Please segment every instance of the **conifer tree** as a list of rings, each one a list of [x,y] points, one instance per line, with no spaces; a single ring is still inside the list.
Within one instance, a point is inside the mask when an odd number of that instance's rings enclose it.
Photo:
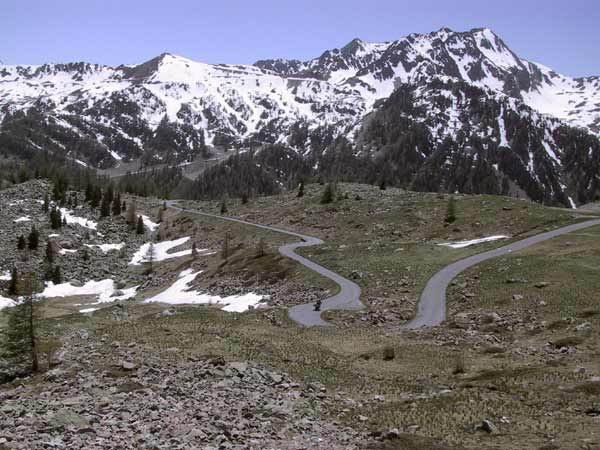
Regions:
[[[155,258],[155,250],[154,243],[151,242],[144,257],[144,260],[146,268],[146,273],[149,274],[153,272],[153,265]]]
[[[298,191],[297,197],[300,198],[304,196],[304,181],[302,180],[301,179]]]
[[[55,285],[63,283],[62,282],[62,275],[60,266],[55,266],[53,272],[52,276],[52,280]]]
[[[143,220],[141,216],[138,216],[136,229],[136,233],[142,235],[140,234],[144,234],[144,225]]]
[[[228,259],[229,255],[229,244],[230,236],[229,231],[226,231],[222,244],[221,252],[221,256],[224,260]]]
[[[47,193],[46,193],[44,197],[42,209],[44,213],[48,212],[49,208],[49,197]]]
[[[227,204],[225,199],[223,199],[221,203],[220,209],[220,213],[223,214],[227,213],[228,209],[227,208]]]
[[[257,243],[256,251],[256,255],[258,258],[263,257],[266,253],[266,243],[264,238],[262,236]]]
[[[2,336],[3,343],[2,348],[6,351],[6,356],[19,363],[26,363],[30,365],[33,372],[39,371],[37,344],[38,312],[35,295],[39,288],[35,274],[31,273],[24,276],[17,280],[17,284],[16,295],[20,296],[14,307],[7,310],[8,318],[8,325]]]
[[[118,193],[117,192],[113,199],[112,208],[112,212],[113,216],[117,216],[121,214],[121,205],[120,194]]]
[[[136,206],[134,201],[130,201],[129,205],[127,209],[126,218],[126,222],[129,224],[130,228],[134,228],[136,224],[136,220],[137,216],[136,211]]]
[[[37,230],[35,226],[32,226],[30,233],[28,237],[28,248],[31,250],[37,250],[39,243],[39,233]]]
[[[63,224],[63,219],[62,219],[60,210],[55,207],[53,207],[50,213],[50,224],[52,229],[60,229]]]
[[[25,237],[22,235],[18,236],[17,247],[19,250],[23,250],[25,249],[27,245]]]
[[[453,196],[451,196],[448,201],[446,214],[445,221],[446,223],[450,224],[456,221],[456,211],[455,200]]]
[[[321,200],[321,204],[326,204],[330,203],[334,200],[335,194],[335,189],[332,183],[328,183],[325,188],[322,195]]]
[[[46,250],[46,255],[45,253],[46,259],[50,264],[53,263],[55,255],[54,251],[54,247],[51,241],[49,240],[47,241]]]
[[[13,296],[17,295],[18,283],[18,271],[16,267],[13,267],[11,271],[11,277],[9,286],[8,290],[8,294]]]
[[[109,196],[105,194],[102,200],[100,210],[100,216],[103,217],[108,217],[110,214],[111,201],[109,200]]]

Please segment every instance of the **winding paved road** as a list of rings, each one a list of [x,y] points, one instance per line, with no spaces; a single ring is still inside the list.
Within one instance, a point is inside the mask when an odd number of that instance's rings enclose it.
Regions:
[[[600,218],[570,225],[537,235],[482,253],[457,261],[445,267],[435,274],[427,283],[420,297],[417,314],[414,319],[405,325],[405,329],[417,329],[423,327],[432,327],[438,325],[446,319],[446,289],[450,282],[460,273],[467,269],[484,261],[524,249],[533,245],[561,235],[600,224]]]
[[[332,326],[321,318],[321,312],[328,310],[362,310],[364,306],[360,301],[360,288],[357,284],[322,266],[295,253],[296,248],[318,245],[324,243],[321,239],[265,225],[257,224],[239,219],[182,208],[176,205],[177,201],[168,201],[167,205],[172,208],[183,212],[235,222],[296,237],[302,241],[279,246],[280,254],[296,261],[339,285],[340,289],[337,294],[322,301],[320,312],[314,310],[314,303],[299,305],[288,309],[288,314],[291,319],[303,326]]]
[[[445,267],[438,272],[429,280],[420,296],[417,313],[414,319],[402,327],[406,329],[417,329],[423,327],[432,327],[440,324],[446,319],[446,290],[451,281],[459,274],[465,270],[484,261],[518,251],[558,236],[600,224],[600,218],[570,225],[537,235],[482,253],[457,261]],[[361,310],[365,307],[360,301],[360,288],[357,284],[326,268],[295,253],[296,248],[323,244],[323,241],[317,238],[265,225],[257,224],[238,219],[186,209],[176,206],[177,201],[168,201],[168,206],[174,209],[202,216],[210,217],[239,223],[300,238],[300,242],[286,244],[279,247],[280,254],[296,261],[308,268],[333,281],[340,286],[339,293],[322,301],[321,311],[332,310]],[[332,325],[322,319],[320,312],[314,310],[314,303],[293,306],[288,312],[289,317],[302,326],[329,326]]]

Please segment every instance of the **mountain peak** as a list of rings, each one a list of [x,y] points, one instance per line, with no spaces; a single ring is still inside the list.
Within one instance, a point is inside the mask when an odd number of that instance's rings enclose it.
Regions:
[[[353,38],[350,42],[340,49],[342,54],[347,54],[352,55],[356,53],[356,52],[364,49],[364,41],[358,38]]]

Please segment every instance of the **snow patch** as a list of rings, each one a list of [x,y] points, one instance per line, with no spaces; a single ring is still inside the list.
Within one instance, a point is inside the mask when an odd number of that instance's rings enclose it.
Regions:
[[[123,241],[122,243],[114,244],[85,244],[86,247],[91,248],[96,248],[100,249],[103,253],[108,253],[109,251],[120,250],[126,245]]]
[[[174,240],[158,242],[153,244],[154,248],[153,261],[155,262],[186,256],[191,254],[192,250],[190,249],[183,250],[172,253],[168,252],[172,249],[184,244],[190,240],[189,236]],[[152,243],[149,242],[142,245],[138,251],[133,256],[128,265],[140,265],[145,262],[147,262],[148,251]],[[207,251],[205,249],[197,251],[202,252]]]
[[[152,232],[154,232],[159,226],[159,224],[155,222],[152,221],[149,217],[145,215],[141,215],[144,226],[145,226]]]
[[[456,249],[462,248],[477,244],[489,242],[502,239],[507,239],[509,236],[501,235],[495,235],[497,236],[492,236],[478,239],[463,241],[454,242],[437,244],[440,246],[445,246],[450,247]]]
[[[15,301],[9,298],[4,297],[0,295],[0,310],[2,310],[2,309],[15,306]]]
[[[261,303],[263,297],[259,295],[252,293],[237,296],[222,297],[210,295],[188,290],[193,280],[203,271],[193,272],[190,268],[180,273],[178,279],[169,288],[153,297],[145,300],[144,303],[190,304],[194,304],[225,305],[220,309],[230,312],[243,312],[247,310],[251,307],[255,307]]]
[[[11,271],[7,270],[0,275],[0,280],[4,281],[8,281],[11,280]]]
[[[23,217],[18,218],[14,220],[15,223],[26,222],[32,221],[31,220],[31,218],[27,216],[23,216]]]
[[[122,295],[112,296],[117,291],[113,279],[106,279],[98,281],[91,280],[80,286],[74,286],[69,283],[55,284],[49,281],[44,291],[38,296],[46,298],[80,296],[97,296],[97,303],[105,303],[120,300],[125,300],[134,297],[136,293],[137,286],[121,290]]]
[[[60,208],[61,216],[66,220],[67,224],[77,224],[83,227],[93,230],[97,230],[98,223],[91,220],[73,215],[72,211],[68,210],[65,208]]]

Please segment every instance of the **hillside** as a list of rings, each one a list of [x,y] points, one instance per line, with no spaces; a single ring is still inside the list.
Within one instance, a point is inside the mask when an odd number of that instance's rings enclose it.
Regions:
[[[401,325],[412,317],[418,296],[427,278],[449,262],[585,218],[582,214],[513,198],[484,195],[456,195],[455,221],[446,223],[449,196],[341,182],[331,203],[320,204],[324,186],[306,184],[303,198],[292,192],[247,202],[229,201],[226,205],[230,216],[321,237],[325,244],[304,249],[301,253],[361,285],[366,310],[355,312],[328,312],[324,315],[337,326],[330,329],[302,329],[287,318],[287,307],[331,296],[336,286],[277,254],[276,247],[290,240],[277,232],[163,208],[161,201],[123,196],[128,206],[134,201],[145,226],[141,234],[127,225],[127,212],[102,217],[81,192],[68,191],[62,211],[67,223],[53,230],[42,200],[54,190],[48,182],[36,180],[0,192],[3,207],[0,267],[1,273],[0,329],[12,308],[8,294],[11,268],[39,270],[40,280],[46,276],[46,241],[56,244],[52,265],[62,268],[63,280],[46,280],[41,296],[40,341],[50,349],[41,357],[42,373],[0,385],[0,446],[37,448],[53,441],[56,445],[119,448],[134,440],[141,445],[220,446],[247,448],[248,444],[287,449],[311,448],[436,449],[476,449],[509,448],[517,437],[523,450],[556,444],[570,450],[587,444],[596,419],[598,312],[594,302],[599,230],[592,228],[477,267],[457,279],[449,292],[449,319],[438,328],[408,332]],[[28,233],[33,224],[39,229],[40,243],[38,250],[17,249],[17,236]],[[219,214],[220,202],[189,202],[187,208]],[[0,373],[10,380],[16,367],[0,361]],[[548,255],[557,263],[551,271],[541,270]],[[150,241],[155,245],[152,262],[147,256]]]

